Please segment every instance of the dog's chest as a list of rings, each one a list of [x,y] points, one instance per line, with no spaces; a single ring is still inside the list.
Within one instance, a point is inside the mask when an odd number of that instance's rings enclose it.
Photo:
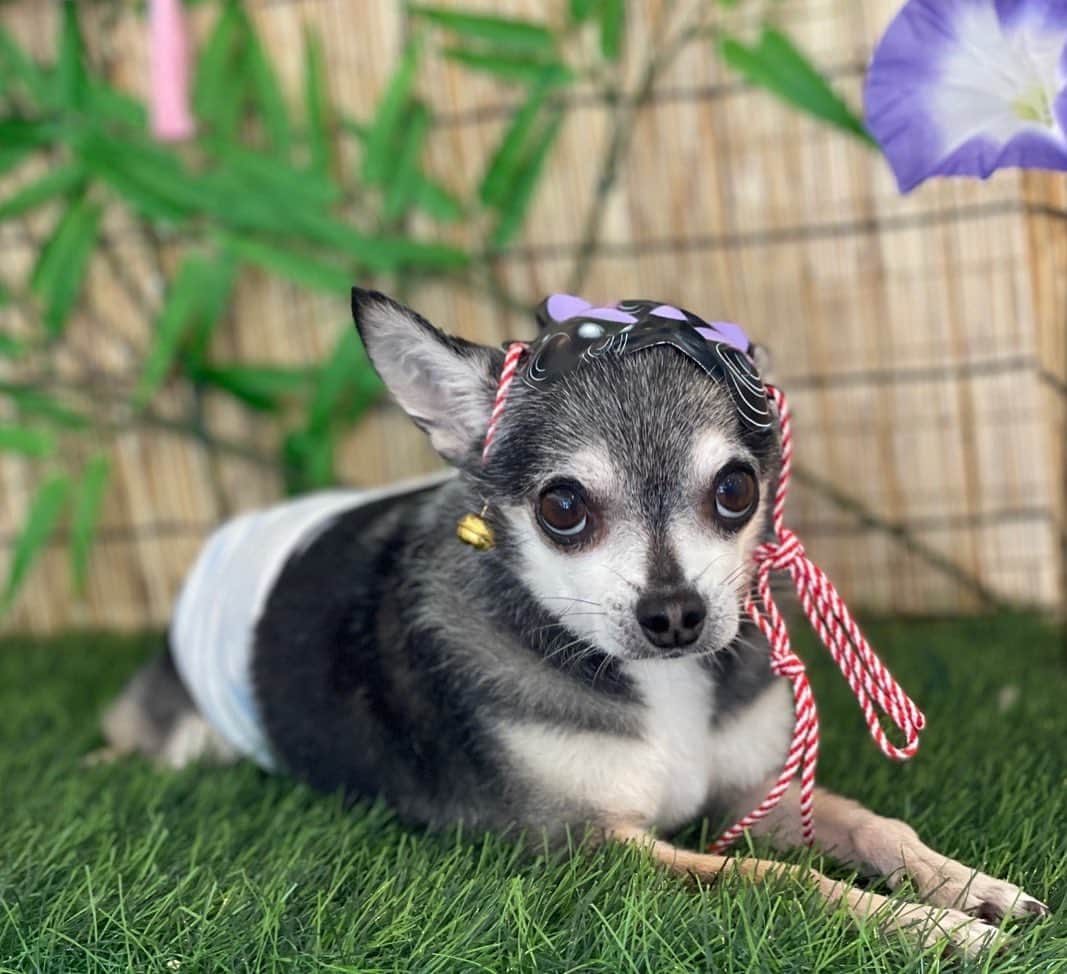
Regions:
[[[788,702],[774,685],[751,705],[719,725],[713,720],[714,690],[708,674],[697,660],[630,662],[626,669],[641,703],[633,705],[640,722],[640,733],[634,736],[571,730],[546,724],[511,724],[501,730],[517,766],[548,792],[549,797],[609,821],[673,829],[698,816],[714,792],[752,787],[773,771],[788,742]]]

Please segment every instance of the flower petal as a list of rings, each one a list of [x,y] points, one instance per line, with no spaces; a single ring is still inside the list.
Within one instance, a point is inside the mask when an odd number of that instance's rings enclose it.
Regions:
[[[1067,169],[1067,139],[1060,111],[1053,111],[1064,82],[1061,61],[1067,39],[1067,0],[909,0],[888,28],[875,51],[865,90],[868,126],[881,145],[904,193],[933,175],[974,175],[984,178],[1003,166]]]
[[[549,315],[557,322],[562,322],[581,313],[591,307],[591,303],[584,300],[577,296],[563,293],[552,294],[547,300],[546,307]]]

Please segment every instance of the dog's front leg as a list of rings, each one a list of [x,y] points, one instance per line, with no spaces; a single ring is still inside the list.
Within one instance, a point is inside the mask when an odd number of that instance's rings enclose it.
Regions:
[[[935,905],[956,909],[995,923],[1007,916],[1047,915],[1048,907],[1009,882],[996,879],[940,854],[923,843],[913,828],[902,821],[880,816],[854,801],[817,788],[815,794],[815,843],[826,853],[863,871],[885,877],[893,888],[908,878],[922,900]],[[779,849],[801,844],[798,783],[794,781],[776,809],[753,829],[753,834],[765,834]]]
[[[779,862],[743,857],[727,857],[686,850],[656,838],[646,830],[636,827],[619,827],[606,832],[610,840],[637,844],[648,851],[654,859],[675,873],[708,882],[732,871],[751,881],[761,881],[768,877],[790,876],[799,881],[813,883],[827,904],[835,905],[843,901],[855,919],[872,919],[885,929],[898,932],[917,945],[927,947],[946,942],[963,955],[977,957],[997,938],[997,927],[959,911],[907,902],[891,901],[884,896],[833,880],[818,871]]]

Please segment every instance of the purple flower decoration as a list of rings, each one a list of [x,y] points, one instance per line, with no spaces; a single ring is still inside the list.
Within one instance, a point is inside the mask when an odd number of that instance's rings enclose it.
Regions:
[[[933,175],[966,175],[986,178],[1001,167],[1067,169],[1067,0],[908,0],[883,36],[874,53],[865,89],[867,124],[883,150],[904,193]]]

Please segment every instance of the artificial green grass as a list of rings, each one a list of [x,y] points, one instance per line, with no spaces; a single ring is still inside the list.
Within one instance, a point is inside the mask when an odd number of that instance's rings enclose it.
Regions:
[[[944,968],[1006,972],[1067,972],[1067,685],[1062,630],[1020,615],[967,621],[871,625],[876,644],[930,718],[919,756],[908,765],[892,765],[877,753],[839,676],[806,639],[801,646],[812,667],[825,730],[820,781],[914,824],[931,846],[1010,880],[1051,905],[1055,915],[1044,922],[1017,925],[1007,949],[977,965],[922,953],[822,909],[810,893],[789,883],[759,888],[732,879],[695,893],[650,865],[637,850],[612,848],[561,856],[523,855],[514,842],[459,834],[433,835],[403,828],[383,808],[352,808],[249,766],[161,774],[140,761],[84,769],[79,758],[100,742],[95,722],[100,711],[156,640],[77,635],[53,641],[0,640],[0,971],[681,971],[926,972]],[[832,875],[848,874],[826,861]]]

